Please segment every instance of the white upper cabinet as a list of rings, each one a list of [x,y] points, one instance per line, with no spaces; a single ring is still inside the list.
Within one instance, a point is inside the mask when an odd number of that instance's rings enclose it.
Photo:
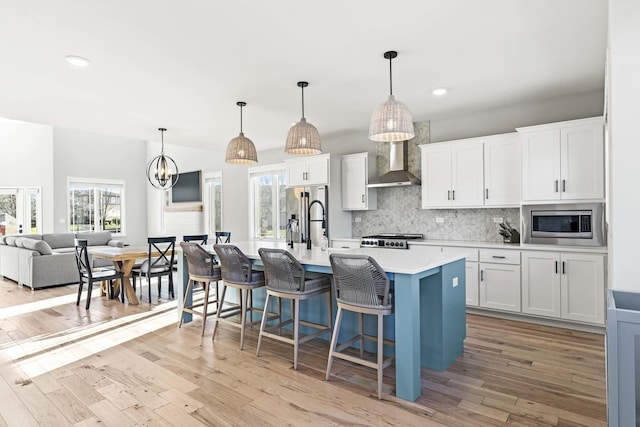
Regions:
[[[422,145],[422,208],[441,207],[457,207],[482,205],[483,199],[483,167],[482,144],[470,142],[448,142]]]
[[[520,202],[520,161],[521,155],[518,134],[514,132],[509,134],[502,135],[498,135],[488,138],[484,142],[484,181],[485,183],[484,206],[519,206]]]
[[[320,155],[286,159],[285,160],[287,171],[287,187],[305,186],[314,185],[325,185],[329,184],[329,164],[330,154],[322,154]]]
[[[446,206],[451,206],[451,187],[452,177],[451,146],[447,144],[430,144],[421,146],[422,177],[421,181],[422,201],[422,208]]]
[[[520,206],[520,143],[516,133],[421,145],[422,153],[422,208],[501,206]]]
[[[377,208],[377,191],[373,188],[366,188],[370,177],[375,176],[375,155],[370,153],[365,152],[342,156],[341,168],[342,176],[342,210],[372,210]]]
[[[591,200],[604,200],[604,152],[603,119],[598,117],[594,118],[570,121],[516,129],[521,136],[522,146],[522,202],[556,201],[561,200],[572,201]]]

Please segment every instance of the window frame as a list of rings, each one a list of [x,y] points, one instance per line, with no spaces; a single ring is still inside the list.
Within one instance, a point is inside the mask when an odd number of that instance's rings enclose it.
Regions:
[[[224,198],[224,193],[223,174],[221,170],[216,172],[203,173],[203,199],[204,207],[203,207],[205,226],[205,233],[212,235],[217,231],[224,230],[224,206],[223,202]],[[211,230],[211,216],[212,215],[210,193],[208,185],[212,180],[214,182],[219,179],[220,187],[220,230]]]
[[[262,176],[271,176],[276,177],[281,176],[285,179],[282,184],[286,192],[287,170],[285,163],[274,164],[252,167],[248,168],[249,220],[249,239],[256,241],[267,241],[278,242],[287,240],[284,236],[280,238],[277,230],[280,230],[279,211],[279,200],[278,193],[279,185],[272,185],[272,212],[277,213],[273,215],[274,223],[272,223],[273,229],[276,230],[271,238],[261,238],[257,232],[256,234],[257,226],[256,185],[253,179]]]
[[[93,185],[95,187],[102,185],[112,185],[121,187],[120,202],[120,232],[111,232],[114,237],[126,237],[126,181],[117,179],[90,178],[80,177],[67,177],[67,185],[66,189],[67,201],[67,232],[74,232],[71,228],[72,225],[70,220],[71,216],[71,205],[70,186],[72,183]],[[97,208],[95,199],[94,202],[94,220],[96,220]],[[101,228],[93,231],[94,232],[108,231]]]

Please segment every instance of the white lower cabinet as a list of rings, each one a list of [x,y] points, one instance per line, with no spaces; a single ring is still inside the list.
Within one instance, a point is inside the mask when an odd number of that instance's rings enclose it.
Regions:
[[[479,257],[477,248],[451,247],[442,247],[441,250],[443,252],[459,254],[464,254],[466,257],[466,281],[465,285],[466,295],[466,306],[479,307],[479,268],[478,263]]]
[[[480,271],[479,292],[479,306],[481,307],[513,312],[521,312],[520,256],[519,251],[503,250],[480,250],[480,251],[480,260],[479,267]]]
[[[523,312],[531,314],[589,323],[604,324],[604,315],[605,307],[604,298],[605,292],[604,255],[563,252],[552,252],[522,251],[522,258],[523,268],[522,272]]]

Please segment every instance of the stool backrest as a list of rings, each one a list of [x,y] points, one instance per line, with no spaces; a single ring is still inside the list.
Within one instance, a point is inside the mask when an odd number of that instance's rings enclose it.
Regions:
[[[302,265],[289,252],[279,249],[274,249],[260,248],[258,251],[264,266],[265,272],[266,284],[267,288],[280,291],[291,292],[304,292],[305,288],[305,274]]]
[[[216,263],[214,257],[201,247],[198,243],[188,242],[181,242],[180,245],[187,259],[189,274],[193,276],[208,277],[219,276],[219,267]]]
[[[223,281],[228,281],[234,283],[246,283],[251,281],[252,273],[252,268],[250,259],[238,248],[234,245],[226,244],[215,244],[214,249],[220,262]]]
[[[225,231],[216,231],[215,234],[216,240],[215,244],[226,244],[230,243],[231,232]]]
[[[390,282],[385,272],[372,257],[365,255],[334,254],[329,255],[334,278],[336,301],[363,307],[378,308],[390,307]]]
[[[203,235],[184,235],[183,237],[183,241],[186,242],[190,242],[197,241],[201,244],[203,245],[208,243],[208,237],[210,237],[206,234],[201,234]]]

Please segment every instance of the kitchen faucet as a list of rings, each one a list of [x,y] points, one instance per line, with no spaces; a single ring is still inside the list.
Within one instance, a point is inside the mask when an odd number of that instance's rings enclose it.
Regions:
[[[312,245],[310,229],[310,222],[317,222],[322,221],[322,228],[326,230],[326,223],[325,208],[322,202],[316,199],[311,202],[308,207],[307,218],[307,225],[306,227],[308,236],[307,237],[307,249],[310,250]],[[316,203],[318,203],[322,209],[322,219],[311,219],[311,207]]]

